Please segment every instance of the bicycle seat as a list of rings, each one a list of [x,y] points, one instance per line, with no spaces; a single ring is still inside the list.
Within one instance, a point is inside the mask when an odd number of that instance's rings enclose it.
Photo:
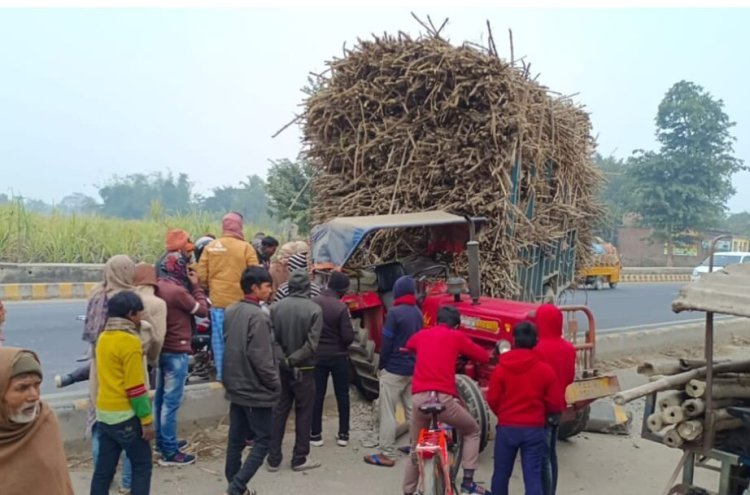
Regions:
[[[444,411],[446,407],[442,403],[438,402],[430,402],[422,405],[419,408],[420,411],[426,414],[438,414]]]

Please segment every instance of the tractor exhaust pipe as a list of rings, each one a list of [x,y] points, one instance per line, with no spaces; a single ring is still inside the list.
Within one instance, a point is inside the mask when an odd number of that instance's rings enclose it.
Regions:
[[[472,302],[475,305],[479,304],[481,289],[481,285],[479,261],[479,242],[472,239],[467,244],[468,267],[469,285],[469,291]]]

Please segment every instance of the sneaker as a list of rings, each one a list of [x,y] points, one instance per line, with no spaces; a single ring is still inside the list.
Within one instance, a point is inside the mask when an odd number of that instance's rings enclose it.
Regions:
[[[128,488],[120,487],[118,490],[118,495],[131,495],[131,490]]]
[[[475,481],[470,483],[462,483],[461,488],[461,494],[466,494],[487,495],[491,495],[490,491],[479,485]]]
[[[68,386],[72,384],[73,383],[73,379],[72,378],[69,374],[63,375],[59,374],[54,377],[54,381],[57,388],[63,388]]]
[[[324,441],[321,434],[320,436],[311,436],[310,441],[310,445],[316,447],[321,447],[324,445]]]
[[[169,457],[163,456],[158,459],[158,464],[161,466],[182,466],[194,464],[196,460],[195,456],[183,453],[179,451]]]
[[[309,470],[321,467],[321,463],[313,460],[308,456],[306,460],[302,464],[294,465],[292,466],[292,470],[296,472],[300,472]]]
[[[278,472],[280,469],[280,464],[275,466],[271,464],[271,463],[267,461],[266,464],[266,468],[268,472]]]
[[[188,445],[189,447],[189,441],[185,440],[178,440],[177,445],[177,450],[180,451],[184,450]]]
[[[348,446],[349,439],[349,435],[348,434],[346,435],[340,434],[338,435],[337,436],[337,441],[336,441],[338,446],[344,447]]]

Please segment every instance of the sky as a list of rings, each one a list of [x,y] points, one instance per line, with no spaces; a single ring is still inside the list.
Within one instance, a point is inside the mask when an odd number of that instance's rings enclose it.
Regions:
[[[0,9],[0,192],[57,202],[70,193],[82,192],[98,198],[97,189],[116,174],[161,172],[187,173],[195,183],[195,191],[204,194],[218,186],[236,184],[250,174],[266,175],[270,159],[295,158],[301,150],[300,131],[295,125],[273,140],[271,135],[296,116],[309,72],[320,72],[331,58],[341,56],[344,43],[349,47],[374,33],[403,31],[417,36],[420,29],[407,8],[338,8],[229,9]],[[693,81],[724,101],[726,112],[735,123],[735,154],[750,166],[750,102],[746,88],[749,77],[750,9],[536,9],[419,7],[415,12],[439,22],[448,17],[447,35],[453,43],[486,40],[486,20],[490,20],[500,55],[509,57],[508,28],[513,30],[515,58],[523,56],[543,84],[560,93],[573,95],[590,113],[601,154],[627,157],[634,149],[655,149],[654,119],[659,102],[671,85],[683,79]],[[750,210],[750,173],[744,172],[733,177],[737,193],[728,204],[731,211]]]

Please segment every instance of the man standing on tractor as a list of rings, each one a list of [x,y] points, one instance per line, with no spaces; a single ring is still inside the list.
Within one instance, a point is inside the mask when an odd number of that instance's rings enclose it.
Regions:
[[[410,426],[410,438],[413,453],[421,429],[429,427],[431,417],[420,411],[419,407],[430,401],[432,393],[437,393],[438,400],[444,406],[444,410],[438,414],[438,421],[451,425],[461,433],[463,440],[462,464],[464,469],[464,475],[461,484],[461,494],[472,494],[490,495],[489,491],[478,485],[474,480],[474,474],[479,462],[480,432],[478,423],[461,404],[456,385],[455,369],[458,356],[464,356],[476,362],[487,363],[491,357],[482,347],[471,341],[466,334],[454,330],[460,325],[460,314],[454,306],[444,306],[438,311],[437,326],[419,331],[408,340],[405,347],[416,354],[412,390],[412,416]],[[404,495],[414,495],[417,489],[419,474],[416,459],[412,456],[412,462],[407,462],[403,485]]]
[[[537,331],[534,323],[523,321],[515,325],[513,332],[515,348],[501,356],[490,378],[487,402],[498,418],[494,455],[494,470],[492,480],[492,492],[496,495],[508,495],[510,479],[518,451],[521,450],[523,474],[526,495],[543,495],[542,480],[542,470],[547,451],[547,432],[545,427],[547,415],[560,413],[565,408],[565,401],[552,368],[541,360],[533,350],[537,343]]]
[[[402,276],[395,282],[393,290],[394,301],[393,308],[388,311],[383,330],[378,374],[379,380],[379,438],[380,454],[367,455],[364,459],[368,464],[390,467],[394,466],[396,456],[395,449],[397,424],[395,415],[397,405],[401,404],[404,410],[407,423],[411,422],[411,391],[415,360],[413,355],[401,352],[401,348],[405,346],[410,337],[423,327],[422,313],[417,305],[415,280],[410,276]]]
[[[544,304],[536,310],[534,318],[539,334],[539,340],[534,350],[541,360],[551,366],[557,377],[557,382],[563,397],[566,389],[575,379],[576,349],[572,344],[563,338],[563,315],[559,308],[551,304]],[[555,495],[556,491],[558,475],[558,466],[556,449],[560,415],[555,414],[548,417],[547,428],[548,451],[542,470],[544,495]]]

